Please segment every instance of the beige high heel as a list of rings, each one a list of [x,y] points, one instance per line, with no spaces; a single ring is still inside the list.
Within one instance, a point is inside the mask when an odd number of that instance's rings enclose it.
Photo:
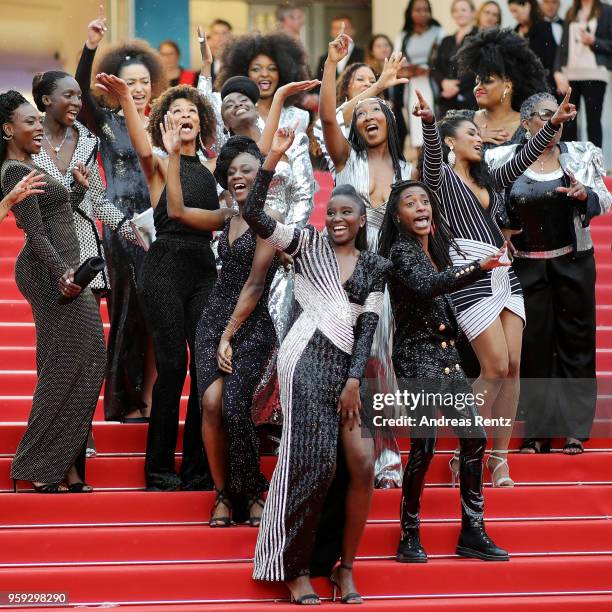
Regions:
[[[492,484],[493,487],[514,487],[515,483],[508,475],[504,476],[498,475],[496,478],[496,474],[500,468],[505,466],[508,470],[509,475],[509,466],[507,458],[499,455],[507,455],[509,451],[491,450],[487,463],[487,467],[490,471]],[[493,469],[490,464],[491,459],[498,462],[496,466]]]
[[[449,461],[449,467],[451,474],[451,484],[454,489],[459,481],[460,461],[460,452],[457,448]]]

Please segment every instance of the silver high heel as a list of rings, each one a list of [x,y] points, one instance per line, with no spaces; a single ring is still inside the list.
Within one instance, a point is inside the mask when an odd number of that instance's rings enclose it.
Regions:
[[[509,451],[491,450],[487,462],[487,466],[491,475],[492,487],[514,487],[515,483],[509,476],[501,476],[496,478],[495,473],[505,465],[507,468],[509,473],[509,465],[506,457],[499,455],[507,455]],[[492,459],[498,462],[496,466],[492,469],[489,463]]]
[[[449,468],[451,472],[451,484],[453,488],[456,487],[459,480],[460,462],[460,452],[457,448],[449,461]]]

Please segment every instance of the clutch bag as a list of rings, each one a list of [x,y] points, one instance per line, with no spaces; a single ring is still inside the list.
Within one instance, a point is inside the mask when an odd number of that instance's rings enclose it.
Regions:
[[[105,266],[105,261],[102,257],[96,256],[87,259],[79,266],[74,275],[74,283],[84,289],[90,284],[97,274],[104,270]],[[76,298],[70,297],[60,296],[59,301],[60,304],[66,304]]]
[[[130,222],[139,244],[147,252],[156,238],[156,234],[154,222],[154,211],[152,207],[136,215],[130,220]]]

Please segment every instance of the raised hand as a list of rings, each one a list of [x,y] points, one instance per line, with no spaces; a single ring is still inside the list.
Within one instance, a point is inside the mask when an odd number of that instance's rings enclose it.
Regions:
[[[213,63],[213,55],[207,40],[207,36],[205,32],[199,24],[197,28],[198,41],[200,46],[201,57],[203,66],[210,68]]]
[[[420,117],[423,122],[427,123],[431,123],[434,121],[434,117],[433,112],[431,108],[424,98],[419,90],[415,90],[415,94],[417,98],[417,102],[413,108],[413,116]]]
[[[284,99],[303,92],[311,90],[321,84],[321,81],[315,79],[302,81],[288,83],[278,88],[275,94],[280,96]]]
[[[575,105],[570,103],[570,98],[572,89],[569,86],[562,101],[557,110],[551,119],[551,124],[556,127],[568,121],[575,119],[577,113]]]
[[[393,53],[389,58],[385,58],[383,68],[377,81],[377,85],[381,93],[386,89],[399,85],[406,84],[409,82],[409,78],[402,78],[398,77],[398,73],[402,68],[404,59],[401,53]]]
[[[339,35],[329,43],[327,60],[336,64],[348,55],[349,45],[352,40],[345,32],[345,25],[343,21]]]
[[[89,49],[96,49],[106,33],[108,29],[106,24],[107,20],[104,10],[104,6],[100,4],[97,18],[92,21],[88,24],[88,35],[86,44]]]
[[[45,186],[44,175],[40,173],[36,170],[32,170],[29,174],[22,178],[5,197],[2,202],[6,207],[11,208],[27,197],[38,194],[44,193],[44,190],[40,188]]]
[[[74,178],[79,185],[85,189],[89,189],[89,178],[91,173],[90,169],[81,162],[80,162],[73,168],[72,173]]]
[[[270,152],[280,156],[284,155],[293,143],[295,135],[295,126],[291,128],[280,128],[275,132],[270,150]]]
[[[130,98],[130,91],[125,81],[114,75],[109,75],[105,73],[96,74],[96,80],[95,87],[114,97],[120,101],[123,99]]]
[[[506,267],[511,265],[511,261],[508,255],[508,242],[504,242],[504,244],[496,253],[485,258],[480,261],[480,265],[481,269],[486,270],[490,270],[494,268],[501,267]]]
[[[159,124],[160,129],[165,150],[169,154],[179,154],[181,145],[180,132],[180,126],[172,116],[168,112],[164,117],[164,122]]]

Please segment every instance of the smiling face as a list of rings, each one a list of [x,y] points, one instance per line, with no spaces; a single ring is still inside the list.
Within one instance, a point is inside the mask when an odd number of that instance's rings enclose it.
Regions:
[[[200,132],[200,120],[197,106],[192,102],[184,98],[180,98],[173,100],[167,111],[174,119],[180,127],[180,135],[182,143],[190,143],[197,139]]]
[[[355,122],[356,128],[368,147],[376,147],[386,142],[388,137],[388,130],[386,117],[382,109],[382,102],[376,99],[368,99],[358,104],[355,110]]]
[[[19,150],[29,155],[33,155],[39,153],[42,146],[43,132],[43,128],[38,111],[30,103],[24,103],[17,108],[13,113],[10,121],[2,125],[2,131],[7,137],[11,137],[14,144]]]
[[[241,153],[234,158],[230,164],[227,173],[227,179],[228,189],[233,199],[240,205],[244,204],[249,194],[258,171],[260,167],[260,161],[248,153]]]
[[[150,102],[151,96],[151,77],[148,69],[143,64],[135,63],[122,67],[117,76],[125,81],[136,106],[139,111],[144,111]]]
[[[520,25],[529,25],[530,21],[531,7],[529,3],[521,4],[518,2],[511,2],[508,6],[510,12],[515,20]]]
[[[241,126],[248,125],[254,125],[257,121],[258,114],[254,103],[244,94],[238,92],[234,92],[224,97],[221,106],[221,113],[224,123],[232,132],[236,133]]]
[[[374,59],[380,62],[389,57],[393,51],[392,46],[384,36],[379,36],[373,41],[372,45],[371,54]]]
[[[464,160],[471,163],[477,163],[481,161],[483,152],[483,142],[479,130],[475,124],[467,120],[460,123],[456,128],[453,136],[446,136],[445,141],[446,145],[450,147],[452,146],[456,156],[457,161]]]
[[[550,120],[557,110],[558,108],[558,104],[551,100],[541,100],[536,106],[530,118],[522,121],[523,127],[528,130],[531,135],[535,136],[548,120]],[[549,148],[557,145],[562,136],[563,123],[548,146]]]
[[[347,94],[349,100],[365,91],[371,86],[376,83],[376,78],[372,69],[366,66],[363,66],[354,71],[349,83]]]
[[[277,64],[273,59],[266,55],[260,54],[251,61],[248,68],[248,77],[258,85],[261,98],[269,98],[273,96],[278,86],[279,80],[279,72]]]
[[[485,78],[476,77],[476,84],[474,89],[474,93],[479,108],[491,109],[501,104],[502,97],[510,104],[512,97],[512,85],[510,81],[504,79],[498,75],[490,75]]]
[[[399,224],[403,232],[417,236],[425,236],[429,234],[431,230],[432,214],[432,209],[428,194],[421,186],[410,186],[403,190],[399,196],[396,214],[396,220]]]
[[[366,217],[360,213],[360,208],[357,202],[350,197],[343,195],[339,195],[332,198],[328,203],[326,217],[326,227],[330,240],[335,244],[341,246],[355,241],[360,228],[364,226],[366,222]]]
[[[477,26],[481,30],[499,26],[501,23],[501,12],[499,6],[493,2],[488,2],[482,5],[478,13]]]
[[[78,84],[74,78],[67,76],[56,81],[55,88],[51,94],[42,97],[43,104],[45,105],[46,113],[52,116],[57,122],[66,127],[69,127],[73,125],[82,107],[81,90]]]
[[[474,18],[474,11],[471,4],[466,0],[456,0],[452,6],[451,15],[458,27],[463,28],[471,24]]]

